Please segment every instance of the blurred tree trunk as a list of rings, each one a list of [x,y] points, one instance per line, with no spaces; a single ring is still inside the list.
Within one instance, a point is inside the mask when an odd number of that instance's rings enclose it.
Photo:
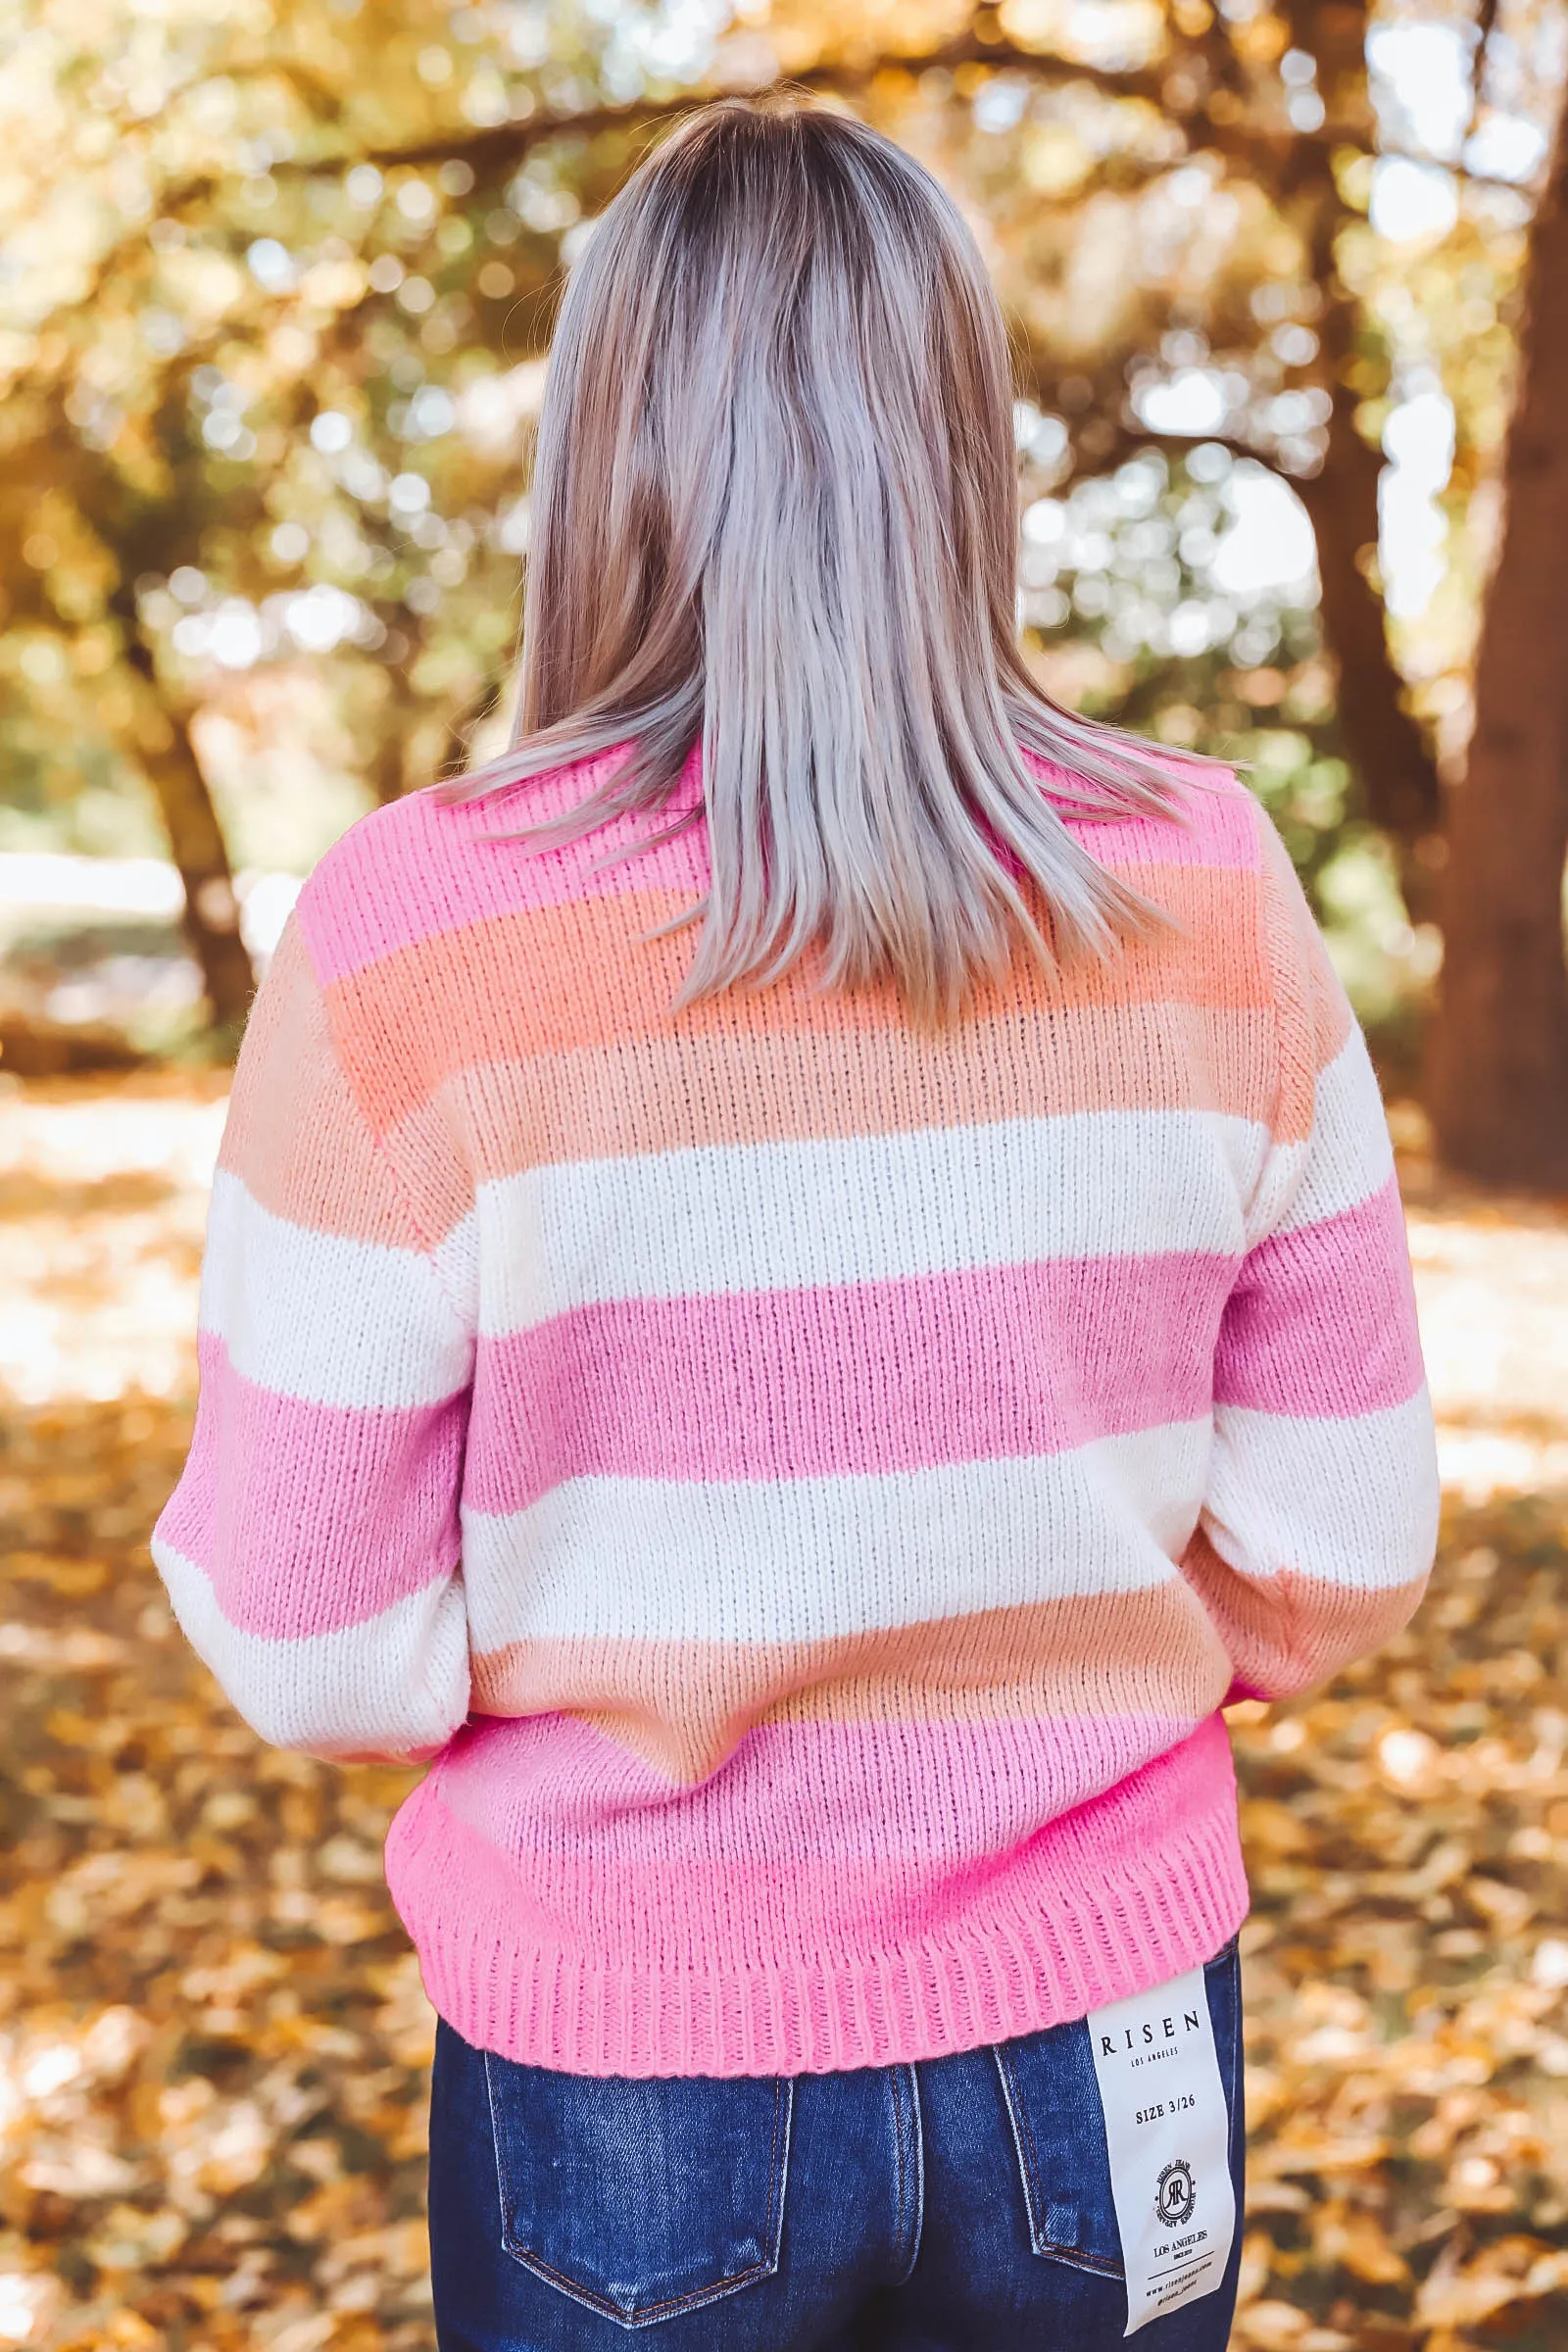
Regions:
[[[1564,952],[1563,880],[1568,849],[1568,668],[1561,635],[1568,605],[1568,129],[1560,127],[1550,176],[1535,228],[1519,352],[1519,379],[1503,469],[1504,518],[1496,564],[1486,599],[1476,671],[1475,722],[1465,776],[1449,797],[1443,918],[1445,957],[1432,1051],[1430,1094],[1440,1152],[1451,1167],[1495,1181],[1568,1192],[1568,969]]]
[[[1340,236],[1357,220],[1341,196],[1329,149],[1318,140],[1297,139],[1284,169],[1281,194],[1304,202],[1310,266],[1324,305],[1318,327],[1325,384],[1332,401],[1324,465],[1317,475],[1295,483],[1312,523],[1317,547],[1323,636],[1338,674],[1338,712],[1346,750],[1360,780],[1368,815],[1391,839],[1410,915],[1419,920],[1430,911],[1443,801],[1435,763],[1417,720],[1405,706],[1404,682],[1390,650],[1383,602],[1372,571],[1379,541],[1380,453],[1364,439],[1355,422],[1361,394],[1353,378],[1360,315],[1358,303],[1338,272]],[[1287,13],[1296,46],[1314,57],[1319,89],[1334,122],[1357,127],[1369,153],[1376,142],[1364,57],[1368,11],[1365,0],[1297,0]]]
[[[385,686],[383,704],[377,714],[377,730],[372,751],[367,764],[367,779],[377,803],[384,806],[402,797],[408,785],[408,740],[413,721],[414,699],[408,684],[404,663],[389,664],[384,672]]]
[[[128,590],[111,599],[124,629],[124,658],[152,707],[152,725],[141,730],[135,753],[157,799],[174,862],[185,890],[182,929],[201,972],[212,1023],[218,1028],[238,1031],[246,1018],[255,985],[254,973],[239,929],[238,908],[225,843],[184,713],[172,706],[160,683],[152,651],[141,634],[131,607],[127,617]]]
[[[1378,548],[1381,456],[1362,436],[1354,420],[1359,397],[1344,377],[1353,354],[1355,311],[1335,277],[1331,251],[1319,280],[1327,300],[1320,330],[1332,402],[1324,463],[1317,475],[1295,483],[1314,529],[1321,588],[1320,611],[1325,642],[1337,673],[1337,710],[1346,750],[1361,781],[1367,813],[1392,838],[1406,903],[1415,920],[1429,912],[1434,863],[1433,847],[1441,822],[1441,794],[1436,767],[1416,719],[1404,706],[1404,685],[1389,646],[1384,606],[1370,569]]]

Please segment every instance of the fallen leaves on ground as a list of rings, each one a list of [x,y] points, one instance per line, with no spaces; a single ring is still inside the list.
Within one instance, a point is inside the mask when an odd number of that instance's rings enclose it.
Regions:
[[[1243,1936],[1247,1983],[1250,2165],[1240,2344],[1303,2352],[1503,2342],[1545,2352],[1568,2341],[1568,1637],[1560,1600],[1568,1513],[1540,1498],[1507,1498],[1484,1507],[1450,1506],[1438,1583],[1417,1624],[1381,1655],[1301,1705],[1236,1710],[1233,1723],[1254,1909]]]
[[[191,1320],[203,1193],[221,1107],[212,1080],[44,1083],[0,1101],[0,1278],[9,1301],[0,1350],[0,1533],[10,1573],[0,1631],[9,1736],[0,1909],[0,2342],[69,2352],[429,2352],[422,2148],[433,2022],[380,1879],[379,1842],[409,1775],[331,1769],[263,1749],[225,1708],[174,1631],[145,1545],[188,1434]],[[1413,1630],[1308,1702],[1234,1711],[1254,1910],[1245,1934],[1251,2157],[1238,2345],[1261,2352],[1559,2352],[1568,2338],[1568,1650],[1562,1600],[1568,1492],[1552,1483],[1567,1439],[1568,1219],[1415,1181],[1411,1220],[1451,1490],[1436,1590]]]
[[[12,1409],[0,1457],[0,1515],[26,1544],[0,1632],[10,1736],[0,2004],[0,2342],[301,2351],[428,2346],[421,2168],[431,2018],[380,1879],[380,1838],[409,1776],[366,1769],[341,1772],[263,1748],[223,1706],[176,1634],[145,1550],[145,1532],[178,1466],[186,1417],[164,1401],[135,1397]]]

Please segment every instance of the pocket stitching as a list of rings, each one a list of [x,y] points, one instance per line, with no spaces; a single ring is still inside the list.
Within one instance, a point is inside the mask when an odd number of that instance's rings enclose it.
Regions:
[[[1238,2125],[1245,2116],[1245,2055],[1243,2007],[1239,1940],[1239,1935],[1232,1938],[1230,1949],[1230,1967],[1234,1982],[1233,1995],[1232,2072],[1228,2110],[1227,2159],[1232,2155],[1231,2143],[1237,2138]]]
[[[899,2095],[896,2072],[890,2069],[889,2076],[890,2099],[893,2111],[893,2133],[896,2174],[897,2227],[901,2236],[904,2229],[905,2213],[905,2162],[903,2140],[902,2121],[899,2111]]]
[[[1018,2160],[1033,2254],[1055,2260],[1098,2276],[1118,2279],[1126,2276],[1123,2262],[1118,2259],[1100,2257],[1078,2247],[1059,2243],[1046,2234],[1040,2217],[1042,2201],[1037,2151],[1023,2102],[1015,2096],[1003,2045],[992,2045]]]
[[[764,2251],[759,2261],[717,2281],[629,2313],[588,2287],[554,2269],[539,2253],[514,2241],[490,2059],[488,2050],[483,2055],[497,2171],[504,2252],[570,2299],[630,2330],[706,2305],[776,2272],[780,2257],[783,2204],[789,2161],[794,2083],[792,2078],[775,2081],[775,2107],[769,2162],[769,2203],[763,2227],[763,2237],[772,2236],[771,2254]],[[783,2126],[784,2145],[780,2152],[780,2122]]]
[[[1011,2132],[1025,2203],[1032,2252],[1044,2258],[1052,2258],[1093,2274],[1116,2279],[1125,2278],[1125,2261],[1099,2257],[1073,2246],[1059,2243],[1045,2234],[1039,2217],[1043,2204],[1039,2160],[1025,2103],[1015,2094],[1006,2044],[992,2045]],[[1235,1935],[1204,1964],[1205,1985],[1208,1972],[1228,1967],[1237,1976],[1232,2036],[1232,2092],[1227,2098],[1227,2154],[1234,2132],[1244,2066],[1239,1935]]]

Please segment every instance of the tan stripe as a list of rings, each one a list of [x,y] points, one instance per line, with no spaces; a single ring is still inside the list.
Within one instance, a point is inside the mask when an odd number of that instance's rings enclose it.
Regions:
[[[1271,824],[1259,826],[1264,849],[1261,928],[1279,1028],[1279,1097],[1270,1121],[1277,1143],[1304,1141],[1312,1132],[1317,1077],[1343,1048],[1354,1018],[1284,846]]]
[[[729,1041],[681,1035],[648,1038],[525,1061],[479,1062],[457,1072],[384,1138],[390,1155],[422,1199],[432,1198],[432,1177],[458,1154],[477,1185],[543,1165],[693,1149],[886,1134],[1101,1110],[1136,1108],[1219,1113],[1263,1123],[1274,1103],[1273,1021],[1266,1011],[1179,1004],[1075,1007],[1044,1023],[1020,1014],[936,1036],[890,1029],[871,1053],[854,1034],[823,1039],[785,1032]],[[365,1202],[345,1191],[338,1165],[303,1162],[291,1174],[291,1215],[320,1230],[362,1232]],[[466,1192],[454,1198],[441,1229],[465,1213]]]
[[[1179,1578],[1136,1593],[1078,1596],[808,1642],[747,1644],[697,1642],[548,1641],[513,1644],[473,1660],[474,1711],[502,1716],[565,1711],[582,1716],[673,1780],[689,1784],[709,1775],[753,1725],[865,1720],[973,1721],[999,1717],[1140,1712],[1198,1720],[1221,1703],[1232,1670],[1200,1603]]]
[[[657,940],[639,936],[680,909],[675,894],[642,893],[499,917],[400,950],[327,991],[335,1033],[379,1132],[390,1130],[454,1072],[480,1062],[523,1060],[655,1038],[705,1040],[717,1047],[779,1034],[865,1043],[906,1028],[906,1015],[891,987],[818,994],[799,967],[766,991],[732,991],[674,1015],[668,1010],[692,952],[690,931]],[[1174,916],[1177,928],[1123,946],[1106,961],[1085,960],[1047,974],[1019,956],[1007,980],[977,989],[963,1026],[992,1027],[1004,1017],[1044,1023],[1075,1008],[1178,1002],[1240,1009],[1265,1004],[1268,982],[1255,948],[1258,877],[1244,871],[1163,866],[1127,872]]]
[[[465,1135],[478,1183],[505,1177],[541,1164],[673,1151],[885,1134],[1126,1108],[1221,1113],[1263,1122],[1273,1102],[1272,1023],[1261,1011],[1182,1004],[1074,1007],[1046,1022],[1017,1014],[938,1037],[890,1030],[870,1053],[860,1037],[810,1038],[781,1032],[729,1042],[682,1035],[643,1039],[524,1063],[470,1068],[456,1075],[405,1124],[410,1131],[427,1117]]]
[[[1371,1589],[1350,1587],[1291,1569],[1258,1580],[1244,1577],[1227,1563],[1200,1531],[1189,1545],[1182,1566],[1232,1658],[1238,1678],[1271,1696],[1291,1696],[1325,1681],[1345,1663],[1379,1649],[1408,1623],[1426,1591],[1426,1576],[1396,1586]]]
[[[289,923],[279,943],[245,1034],[218,1165],[240,1178],[261,1205],[280,1217],[347,1238],[407,1248],[413,1238],[379,1150],[331,1043],[325,1011],[297,924]]]

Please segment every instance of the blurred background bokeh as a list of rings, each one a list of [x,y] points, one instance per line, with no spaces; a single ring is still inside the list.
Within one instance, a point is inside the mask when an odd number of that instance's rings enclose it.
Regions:
[[[1375,1046],[1399,1150],[1444,1447],[1446,1541],[1434,1601],[1393,1652],[1298,1706],[1234,1711],[1257,1908],[1246,1937],[1256,2154],[1238,2342],[1287,2352],[1568,2343],[1568,1646],[1560,1620],[1568,1488],[1568,1010],[1562,925],[1568,800],[1568,163],[1556,134],[1568,55],[1565,0],[12,0],[0,13],[0,1467],[8,1740],[0,1977],[0,2345],[425,2350],[420,2155],[430,2016],[379,1886],[377,1841],[403,1779],[265,1755],[172,1637],[145,1543],[189,1427],[200,1221],[236,1035],[302,876],[350,821],[503,740],[528,534],[527,470],[558,287],[626,168],[696,96],[790,81],[867,119],[925,160],[963,204],[1003,291],[1017,359],[1021,613],[1029,659],[1058,700],[1239,761],[1282,827]]]
[[[297,879],[356,813],[449,767],[503,727],[527,525],[526,467],[557,287],[610,190],[692,93],[791,80],[866,116],[927,160],[961,199],[995,269],[1016,341],[1024,534],[1020,592],[1030,653],[1053,691],[1084,708],[1248,760],[1308,881],[1389,1068],[1437,1106],[1450,1157],[1510,1178],[1568,1183],[1568,1110],[1498,1104],[1497,1054],[1567,1097],[1568,1036],[1550,862],[1563,855],[1562,791],[1534,772],[1527,729],[1500,746],[1471,728],[1488,600],[1533,599],[1533,644],[1499,626],[1489,649],[1498,687],[1555,687],[1553,450],[1521,453],[1531,494],[1494,577],[1524,278],[1534,240],[1544,298],[1530,359],[1548,440],[1564,423],[1568,236],[1544,199],[1562,74],[1563,13],[1551,0],[1446,6],[1129,0],[567,0],[467,7],[348,0],[60,0],[11,10],[0,102],[0,363],[5,388],[0,663],[0,941],[13,1067],[128,1045],[168,1053],[229,1043]],[[1467,764],[1486,764],[1484,828],[1510,836],[1513,856],[1465,855],[1466,916],[1446,906]],[[1452,1052],[1424,1042],[1446,930]]]

